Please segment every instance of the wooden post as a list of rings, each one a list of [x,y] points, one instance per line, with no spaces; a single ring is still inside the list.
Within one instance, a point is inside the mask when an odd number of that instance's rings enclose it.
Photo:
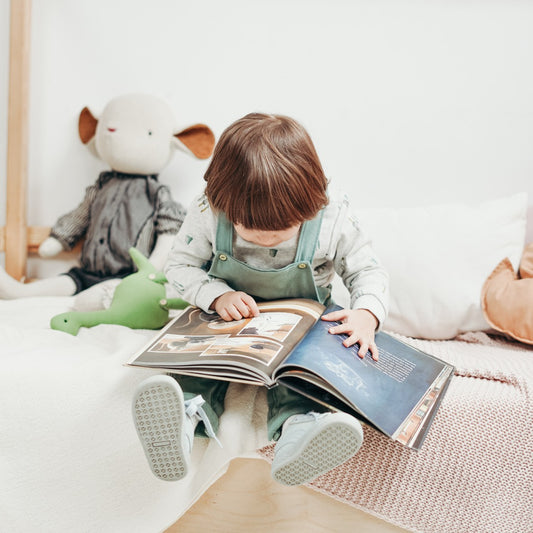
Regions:
[[[29,95],[31,27],[31,0],[11,0],[10,9],[10,51],[8,121],[6,215],[5,240],[6,250],[5,264],[6,270],[10,275],[19,280],[25,275],[27,256],[27,184],[29,125]]]

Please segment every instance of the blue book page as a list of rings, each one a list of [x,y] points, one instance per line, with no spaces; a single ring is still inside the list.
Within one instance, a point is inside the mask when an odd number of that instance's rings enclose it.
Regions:
[[[376,335],[376,340],[379,350],[379,361],[373,361],[369,351],[362,360],[357,354],[359,346],[345,347],[342,343],[346,336],[329,334],[327,330],[336,323],[319,320],[309,332],[305,338],[287,358],[277,371],[275,376],[282,376],[283,371],[301,369],[318,375],[344,396],[348,402],[370,422],[391,437],[407,418],[441,373],[448,365],[444,362],[407,345],[391,336],[381,332]]]

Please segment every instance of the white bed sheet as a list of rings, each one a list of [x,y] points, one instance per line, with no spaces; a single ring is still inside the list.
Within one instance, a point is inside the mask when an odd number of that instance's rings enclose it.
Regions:
[[[9,533],[50,532],[148,533],[162,531],[175,522],[227,468],[231,458],[257,456],[255,451],[267,442],[264,422],[266,405],[264,389],[231,384],[226,401],[226,411],[221,420],[219,436],[224,446],[221,450],[215,442],[196,438],[191,475],[179,482],[160,481],[151,474],[136,434],[131,415],[131,400],[135,385],[156,371],[125,367],[123,363],[155,333],[112,325],[82,328],[77,336],[51,330],[48,323],[52,316],[70,309],[73,298],[33,298],[0,302],[0,348],[2,368],[0,394],[0,529]]]

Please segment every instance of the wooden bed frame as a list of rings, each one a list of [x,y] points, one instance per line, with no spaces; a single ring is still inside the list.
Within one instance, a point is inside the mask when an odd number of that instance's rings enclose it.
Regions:
[[[5,252],[5,271],[17,280],[25,280],[28,255],[36,253],[40,243],[49,235],[50,227],[28,227],[27,222],[27,202],[29,123],[29,90],[30,84],[31,0],[11,0],[10,9],[9,93],[6,180],[6,217],[5,226],[0,227],[0,252]],[[73,253],[80,253],[77,246]]]
[[[168,529],[166,533],[197,531],[201,528],[213,528],[213,516],[217,516],[217,522],[224,525],[224,529],[237,532],[280,527],[284,531],[301,531],[303,523],[314,531],[351,531],[356,523],[359,532],[394,533],[403,530],[365,513],[305,487],[285,487],[274,482],[270,476],[270,467],[266,461],[257,459],[238,459],[231,464],[229,469],[178,522]],[[0,227],[0,252],[5,252],[5,270],[18,281],[25,278],[28,255],[37,252],[38,246],[49,234],[49,227],[27,227],[27,190],[29,115],[31,0],[10,0],[10,52],[6,194],[6,222],[4,227]],[[77,247],[73,253],[80,253]]]
[[[356,531],[360,533],[399,533],[407,531],[306,487],[286,487],[275,482],[270,475],[270,466],[266,461],[259,459],[237,459],[231,463],[227,473],[210,488],[192,508],[164,533],[195,533],[206,528],[216,531],[227,531],[247,533],[254,531],[280,531],[287,533],[306,531],[319,532],[341,532]],[[216,527],[214,517],[221,526]]]
[[[28,234],[34,230],[28,230],[26,221],[27,199],[27,183],[29,116],[29,95],[31,11],[31,0],[12,0],[10,4],[10,34],[8,128],[6,192],[6,225],[0,230],[0,250],[5,252],[5,269],[10,275],[19,280],[24,277],[29,244]]]

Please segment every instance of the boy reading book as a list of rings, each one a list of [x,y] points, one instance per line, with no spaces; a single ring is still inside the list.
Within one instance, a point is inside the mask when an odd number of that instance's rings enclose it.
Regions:
[[[181,297],[207,312],[216,312],[225,322],[260,315],[256,301],[284,298],[307,298],[328,304],[331,299],[331,282],[335,273],[340,275],[351,296],[351,308],[323,315],[325,320],[341,322],[328,331],[332,334],[346,334],[345,346],[360,345],[359,358],[370,352],[375,360],[379,357],[373,336],[386,316],[388,303],[388,278],[350,211],[346,197],[338,197],[328,190],[328,183],[311,139],[303,127],[290,117],[254,113],[236,121],[223,132],[205,176],[206,192],[194,201],[175,241],[165,269],[166,276]],[[154,376],[141,383],[135,393],[133,408],[135,424],[152,472],[161,479],[178,480],[187,475],[194,433],[215,437],[228,385],[225,381],[173,374],[169,376]],[[344,462],[356,453],[362,444],[363,434],[359,421],[346,413],[329,411],[323,406],[283,386],[268,389],[268,437],[277,441],[272,468],[273,479],[287,485],[299,485],[308,482]],[[165,409],[149,409],[156,402]],[[158,430],[164,437],[153,440]],[[159,458],[172,454],[173,461]]]

